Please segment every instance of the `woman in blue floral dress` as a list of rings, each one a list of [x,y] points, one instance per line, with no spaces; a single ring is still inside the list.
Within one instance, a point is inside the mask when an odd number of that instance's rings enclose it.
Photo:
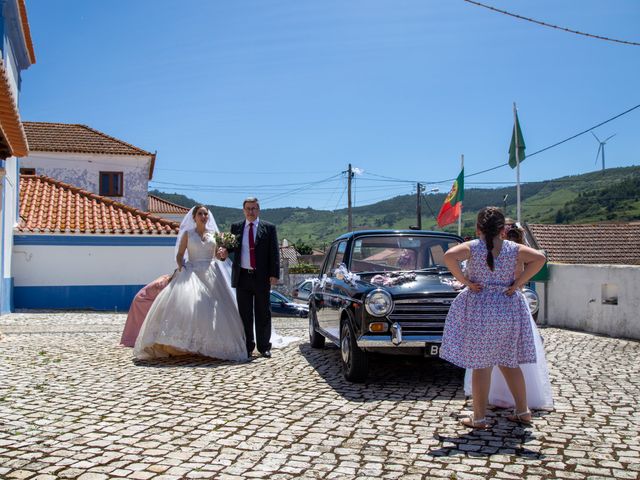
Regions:
[[[515,413],[508,419],[524,424],[531,424],[531,414],[527,406],[525,381],[519,364],[536,363],[534,339],[529,317],[530,313],[527,303],[520,290],[525,283],[543,267],[545,258],[543,254],[531,248],[501,238],[505,225],[505,217],[497,207],[486,207],[479,212],[477,219],[477,233],[480,238],[459,245],[448,250],[445,255],[445,263],[453,275],[466,287],[453,302],[446,321],[440,357],[461,367],[473,369],[472,379],[473,415],[462,420],[465,426],[484,429],[490,427],[485,416],[493,366],[499,367],[515,400]],[[461,271],[460,262],[467,260],[466,275]],[[517,268],[524,263],[524,269]]]

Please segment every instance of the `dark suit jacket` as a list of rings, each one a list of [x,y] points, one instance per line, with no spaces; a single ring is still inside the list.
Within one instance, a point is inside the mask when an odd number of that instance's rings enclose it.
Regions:
[[[258,224],[255,245],[256,267],[256,275],[258,280],[269,283],[269,277],[274,277],[279,278],[280,269],[279,248],[276,229],[275,225],[260,219]],[[237,287],[240,274],[243,233],[245,221],[244,220],[231,225],[231,231],[238,239],[238,246],[233,250],[234,254],[232,269],[232,287]]]

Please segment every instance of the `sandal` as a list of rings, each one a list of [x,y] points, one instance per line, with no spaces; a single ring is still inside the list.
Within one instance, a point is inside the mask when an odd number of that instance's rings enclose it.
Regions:
[[[473,429],[486,430],[492,427],[491,423],[487,421],[486,417],[476,420],[475,421],[472,414],[467,416],[460,420],[460,422],[462,425]]]
[[[530,410],[526,410],[526,411],[518,413],[514,411],[514,415],[508,415],[507,418],[508,420],[524,426],[530,426],[533,424],[532,419],[532,415]],[[528,416],[530,417],[528,419],[522,418]]]

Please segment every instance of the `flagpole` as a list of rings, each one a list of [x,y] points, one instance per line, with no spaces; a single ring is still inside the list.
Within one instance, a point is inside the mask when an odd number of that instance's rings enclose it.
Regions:
[[[516,171],[517,193],[517,210],[516,221],[521,224],[521,200],[520,177],[520,170],[519,151],[518,136],[517,125],[518,127],[517,115],[516,102],[513,103],[514,125],[515,148],[516,164]]]
[[[462,222],[462,214],[463,202],[461,202],[461,209],[460,214],[458,218],[458,235],[461,236]],[[465,170],[464,169],[464,154],[461,154],[461,171]]]

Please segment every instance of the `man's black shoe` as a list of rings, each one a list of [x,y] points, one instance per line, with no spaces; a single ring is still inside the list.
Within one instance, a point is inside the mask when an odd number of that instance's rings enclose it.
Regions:
[[[270,350],[265,350],[267,351],[261,352],[262,357],[269,358],[273,357]]]

